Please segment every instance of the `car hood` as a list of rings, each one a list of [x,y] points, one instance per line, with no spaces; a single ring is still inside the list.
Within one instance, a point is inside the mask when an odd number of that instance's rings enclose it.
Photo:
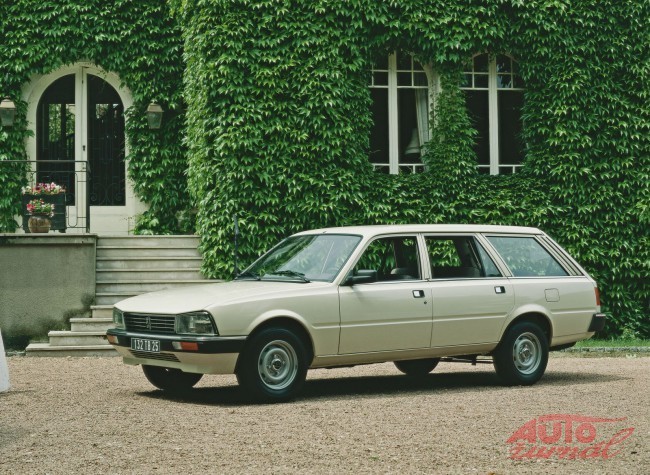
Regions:
[[[124,312],[150,313],[161,314],[176,314],[206,309],[215,305],[226,304],[241,300],[258,299],[265,296],[270,298],[284,294],[294,294],[310,288],[332,285],[325,282],[315,282],[307,283],[287,281],[264,281],[242,280],[222,283],[199,284],[143,294],[123,300],[114,305]]]

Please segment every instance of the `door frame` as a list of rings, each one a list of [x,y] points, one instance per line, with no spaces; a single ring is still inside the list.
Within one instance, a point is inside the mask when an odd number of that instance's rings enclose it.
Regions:
[[[26,138],[25,144],[27,157],[33,164],[33,171],[36,171],[37,147],[36,127],[38,105],[44,92],[53,82],[62,77],[71,74],[75,74],[75,104],[81,104],[79,120],[75,120],[75,160],[87,161],[87,128],[85,122],[86,114],[82,109],[87,100],[87,91],[85,87],[80,87],[85,75],[90,74],[100,77],[115,89],[121,99],[125,113],[125,124],[128,120],[126,111],[133,106],[133,98],[129,90],[122,86],[122,82],[117,74],[105,71],[91,62],[82,61],[62,67],[45,75],[36,75],[22,88],[22,98],[27,104],[27,118],[28,126],[34,133]],[[128,140],[125,140],[125,165],[126,169],[125,198],[125,206],[90,206],[91,217],[90,224],[92,233],[111,234],[129,234],[133,227],[132,219],[147,208],[135,195],[132,184],[128,178],[129,146]],[[85,199],[85,189],[75,199]],[[75,207],[69,206],[68,212],[76,212]],[[76,231],[70,228],[69,232]]]

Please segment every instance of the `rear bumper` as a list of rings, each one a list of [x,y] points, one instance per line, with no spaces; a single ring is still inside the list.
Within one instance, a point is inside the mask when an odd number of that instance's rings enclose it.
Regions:
[[[595,313],[592,317],[588,331],[591,332],[597,332],[603,330],[605,323],[606,319],[606,315],[602,313]]]

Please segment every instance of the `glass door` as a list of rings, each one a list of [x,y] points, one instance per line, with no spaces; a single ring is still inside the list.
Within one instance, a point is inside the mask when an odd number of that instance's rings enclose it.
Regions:
[[[92,232],[121,229],[126,217],[125,124],[123,103],[116,89],[99,76],[88,72],[88,68],[80,66],[75,72],[58,78],[49,85],[39,99],[36,114],[36,182],[55,182],[66,187],[66,219],[68,228],[86,230],[89,219]]]

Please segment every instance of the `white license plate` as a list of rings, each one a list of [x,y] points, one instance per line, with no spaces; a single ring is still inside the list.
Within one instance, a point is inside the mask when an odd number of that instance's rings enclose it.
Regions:
[[[156,352],[154,353],[160,352],[160,341],[158,340],[131,338],[131,348],[132,350],[148,352]]]

